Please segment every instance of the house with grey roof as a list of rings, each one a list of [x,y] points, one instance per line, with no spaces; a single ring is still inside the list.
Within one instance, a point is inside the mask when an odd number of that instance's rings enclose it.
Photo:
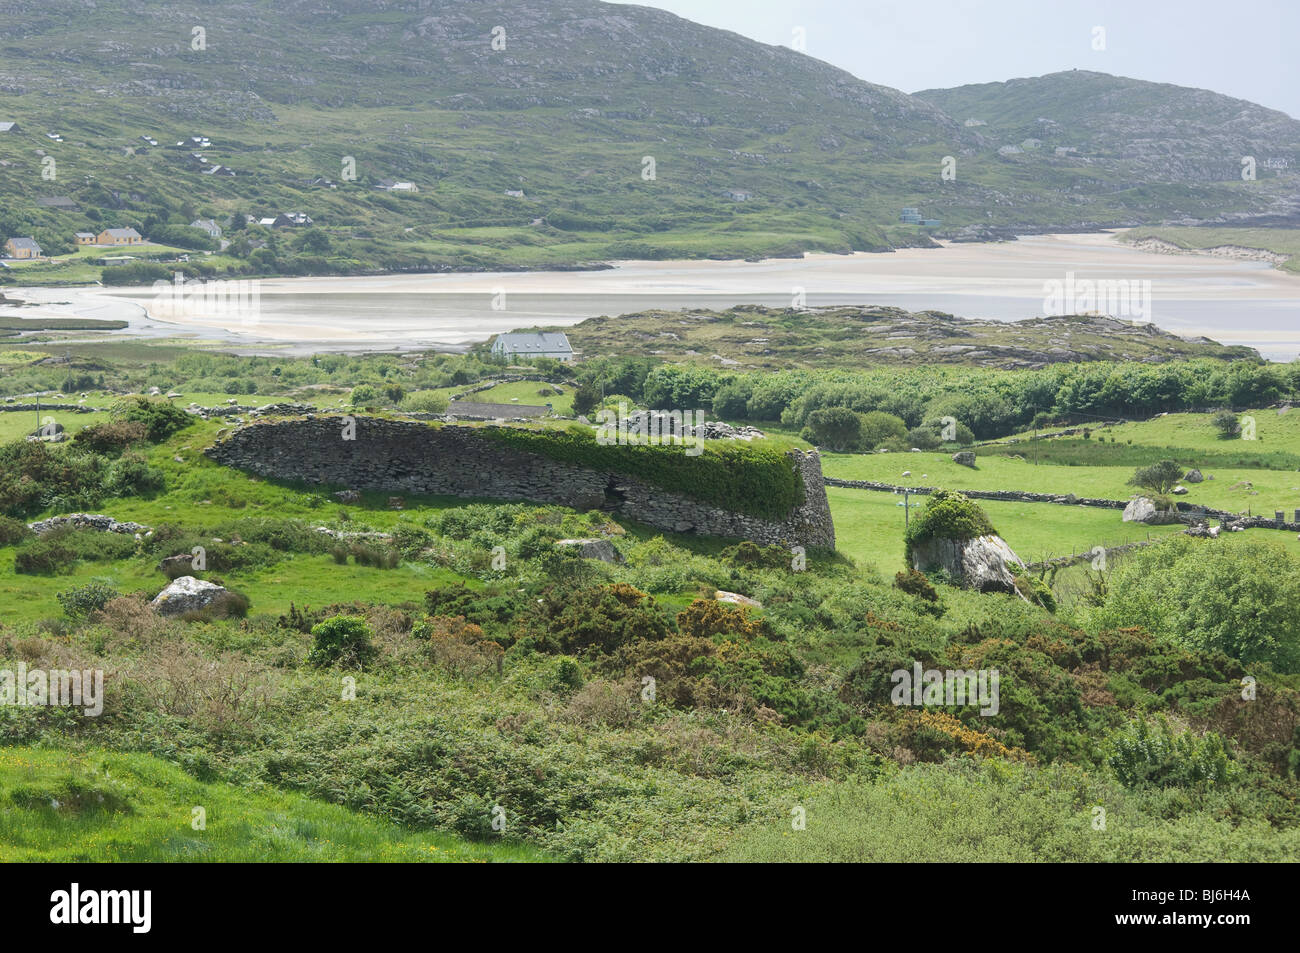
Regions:
[[[12,121],[4,121],[0,123],[0,133],[7,132],[18,132],[19,128],[17,123]]]
[[[5,254],[12,259],[34,259],[42,256],[41,246],[31,237],[15,237],[7,240],[4,246]]]
[[[200,218],[190,223],[190,227],[202,230],[208,234],[212,239],[220,239],[222,234],[220,226],[213,220]]]
[[[490,351],[495,356],[507,359],[546,357],[568,362],[574,360],[574,353],[566,334],[562,332],[509,332],[496,335]]]

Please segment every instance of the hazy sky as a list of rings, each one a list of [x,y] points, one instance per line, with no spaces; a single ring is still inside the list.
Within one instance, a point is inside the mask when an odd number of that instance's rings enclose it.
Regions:
[[[697,22],[733,31],[768,44],[791,45],[795,27],[803,27],[807,53],[846,70],[863,79],[911,92],[923,89],[1002,80],[1076,68],[1212,90],[1260,103],[1300,119],[1300,0],[987,0],[641,0],[642,5],[659,7]],[[1105,50],[1093,50],[1094,26],[1105,29]]]

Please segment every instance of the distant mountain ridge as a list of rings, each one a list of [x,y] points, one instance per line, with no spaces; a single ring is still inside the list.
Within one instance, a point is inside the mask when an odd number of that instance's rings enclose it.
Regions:
[[[133,225],[305,210],[335,243],[305,251],[274,241],[257,268],[316,272],[570,266],[609,258],[754,257],[927,245],[933,236],[963,238],[1144,223],[1300,218],[1300,124],[1280,114],[1212,93],[1081,72],[912,95],[871,83],[795,51],[696,24],[658,9],[579,0],[235,0],[219,3],[149,0],[0,0],[0,121],[18,121],[20,132],[0,133],[0,229],[57,243],[99,222]],[[898,221],[903,206],[943,223],[928,229]],[[1239,152],[1260,159],[1257,181],[1241,181]],[[167,148],[190,134],[211,138],[211,148]],[[397,197],[379,188],[395,180],[417,185]],[[72,210],[42,205],[50,196],[70,198]],[[58,164],[56,180],[39,175],[47,159]],[[955,180],[940,177],[947,158],[955,165]]]

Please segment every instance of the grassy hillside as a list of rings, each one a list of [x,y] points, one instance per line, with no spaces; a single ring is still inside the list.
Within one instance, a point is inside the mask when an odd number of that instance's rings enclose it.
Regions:
[[[1087,565],[1022,576],[1016,593],[976,593],[939,571],[929,579],[902,574],[905,515],[895,494],[828,488],[839,551],[792,552],[735,541],[662,533],[600,511],[409,496],[398,511],[378,492],[342,505],[326,487],[263,480],[217,465],[201,451],[243,417],[195,420],[162,398],[142,405],[123,390],[178,390],[174,405],[307,401],[324,410],[375,404],[386,415],[411,392],[464,390],[510,371],[471,354],[245,359],[137,343],[69,346],[72,362],[45,364],[39,345],[0,350],[11,397],[42,390],[45,401],[85,400],[95,413],[55,412],[75,441],[44,446],[17,440],[36,424],[36,412],[0,412],[0,670],[102,669],[105,709],[93,717],[62,707],[0,705],[0,802],[0,855],[15,859],[207,859],[924,860],[1058,861],[1295,859],[1300,766],[1300,546],[1289,533],[1259,530],[1198,542],[1172,528],[1123,525],[1117,511],[1045,504],[987,503],[981,515],[1025,560],[1149,540],[1099,573]],[[827,474],[902,483],[1126,496],[1134,464],[1183,444],[1214,475],[1188,498],[1262,508],[1300,492],[1293,460],[1300,447],[1290,414],[1256,410],[1261,459],[1211,435],[1209,415],[1172,415],[1079,437],[1040,441],[1038,466],[1025,444],[980,445],[975,470],[953,464],[950,451],[823,454]],[[987,420],[1000,437],[1021,391],[1064,404],[1113,391],[1131,401],[1206,385],[1241,394],[1290,386],[1251,362],[1195,361],[1150,365],[1059,365],[1046,371],[905,368],[898,387],[845,375],[844,386],[795,372],[761,375],[798,415],[812,398],[884,400],[919,387],[921,418],[955,398],[997,393],[1006,405]],[[897,705],[890,680],[916,665],[1000,672],[997,712],[966,704]],[[232,593],[204,611],[164,618],[147,604],[169,581],[161,561],[200,546],[206,566],[182,568]],[[718,383],[704,368],[592,363],[615,391],[693,401],[688,389]],[[143,536],[73,529],[36,537],[27,522],[79,510],[145,523]],[[621,555],[615,564],[576,558],[557,539],[602,538]],[[531,367],[581,397],[585,369]],[[206,833],[186,826],[195,804],[208,808]],[[806,444],[778,427],[771,447]],[[721,599],[723,589],[757,602],[742,608]],[[1257,698],[1242,700],[1244,676],[1257,680]]]
[[[1019,86],[954,94],[947,107],[861,80],[800,53],[691,23],[660,10],[582,0],[542,3],[399,0],[379,10],[358,0],[333,3],[327,16],[303,0],[183,6],[157,1],[4,3],[0,9],[7,23],[0,115],[20,125],[0,138],[0,232],[35,236],[49,254],[72,257],[21,269],[22,282],[64,284],[92,280],[98,270],[71,244],[73,232],[134,224],[152,239],[162,226],[302,210],[316,222],[312,229],[240,229],[222,254],[193,253],[192,274],[297,274],[575,267],[615,258],[732,258],[929,245],[929,232],[967,238],[1007,231],[1285,212],[1292,172],[1264,169],[1256,182],[1242,183],[1223,156],[1295,154],[1296,122],[1224,96],[1085,73],[1054,74],[1026,106]],[[1028,155],[999,154],[1014,114],[1059,115],[1096,100],[1100,83],[1114,86],[1084,126],[1040,135],[1047,147]],[[1132,116],[1163,118],[1152,152],[1188,158],[1163,163],[1115,146],[1133,139]],[[970,111],[1007,114],[1008,129],[963,126]],[[903,205],[945,223],[937,230],[897,224]],[[937,175],[945,155],[959,160],[954,182]],[[387,192],[375,186],[392,181],[412,182],[420,191]],[[208,137],[210,146],[174,147],[190,136]],[[1057,141],[1078,147],[1078,155],[1054,156]],[[40,200],[64,198],[73,204],[60,210]],[[205,173],[219,165],[235,175]]]
[[[260,785],[246,790],[227,783],[198,781],[175,766],[148,755],[93,751],[78,752],[11,747],[0,751],[0,858],[3,862],[438,862],[541,861],[545,856],[525,846],[470,842],[438,832],[416,833],[309,798]]]

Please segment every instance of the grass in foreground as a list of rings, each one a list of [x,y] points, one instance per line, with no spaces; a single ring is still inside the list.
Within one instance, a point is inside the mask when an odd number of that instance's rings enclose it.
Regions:
[[[0,861],[133,862],[203,861],[208,862],[338,862],[342,861],[437,862],[542,861],[546,857],[531,847],[511,844],[479,844],[441,833],[411,831],[298,795],[265,788],[251,792],[229,784],[199,782],[176,767],[146,755],[11,748],[0,752]],[[206,829],[193,829],[194,808],[204,808]]]

